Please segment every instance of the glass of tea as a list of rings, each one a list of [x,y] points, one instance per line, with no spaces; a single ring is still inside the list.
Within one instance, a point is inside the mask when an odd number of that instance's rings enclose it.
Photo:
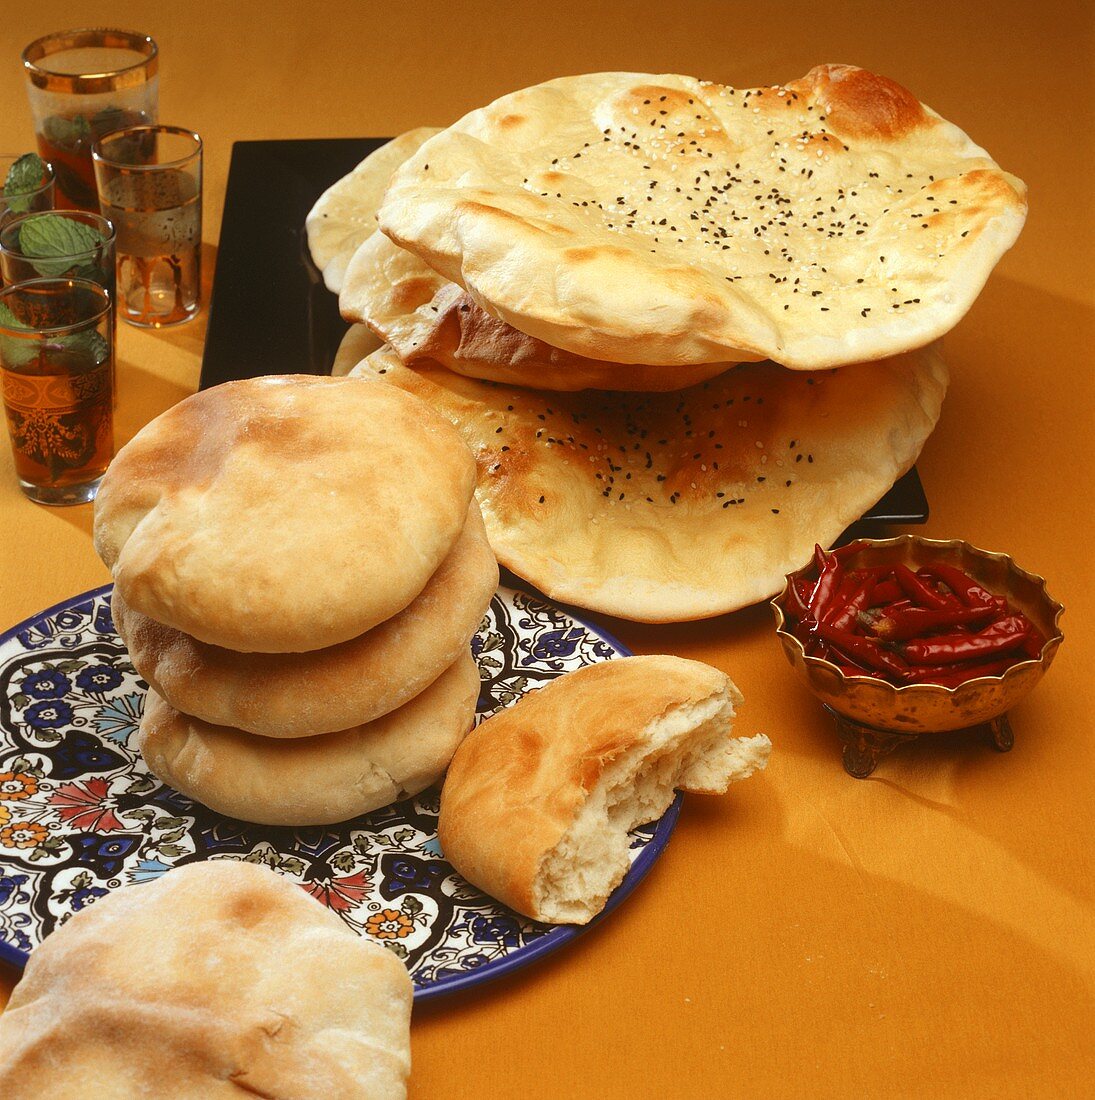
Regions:
[[[12,218],[26,212],[52,210],[55,199],[55,175],[48,161],[37,160],[32,153],[21,156],[0,156],[0,227]],[[22,170],[28,161],[33,162],[33,171],[29,175]]]
[[[53,33],[36,40],[24,49],[22,56],[39,151],[43,159],[51,163],[57,178],[56,206],[61,209],[99,209],[90,149],[97,139],[110,131],[156,121],[158,96],[158,49],[150,36],[114,29],[80,29]]]
[[[117,275],[117,311],[124,320],[139,326],[160,328],[189,320],[198,312],[200,298],[200,263],[202,195],[202,140],[195,132],[172,126],[141,126],[111,133],[94,144],[93,155],[101,214],[113,223],[116,231]]]
[[[113,454],[113,340],[110,297],[105,289],[90,280],[75,278],[39,278],[0,289],[0,384],[17,477],[24,494],[40,504],[60,505],[85,503],[92,500]]]

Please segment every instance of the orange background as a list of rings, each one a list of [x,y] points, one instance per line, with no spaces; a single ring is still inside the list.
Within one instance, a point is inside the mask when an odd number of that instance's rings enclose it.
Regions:
[[[833,729],[782,659],[766,606],[700,624],[652,628],[606,622],[636,652],[677,652],[727,669],[746,695],[738,733],[768,732],[775,746],[769,770],[718,799],[688,798],[673,840],[646,882],[611,918],[567,950],[510,979],[414,1011],[412,1097],[970,1096],[999,1098],[1090,1094],[1095,1073],[1095,754],[1091,716],[1092,638],[1093,228],[1093,8],[1087,3],[665,3],[465,4],[113,3],[9,3],[0,30],[0,152],[22,152],[34,144],[17,54],[32,37],[63,27],[106,23],[150,32],[161,45],[161,120],[199,129],[206,141],[205,240],[211,274],[233,139],[386,135],[420,124],[443,124],[506,91],[560,74],[602,69],[676,71],[743,86],[796,78],[818,61],[851,61],[901,81],[1029,184],[1031,209],[1025,232],[946,344],[954,382],[919,466],[933,509],[925,533],[1009,552],[1066,604],[1066,641],[1046,681],[1013,712],[1016,749],[1000,756],[975,737],[954,734],[898,751],[866,782],[844,775]],[[109,578],[90,547],[90,508],[45,510],[20,498],[6,450],[0,460],[0,628]],[[165,335],[120,326],[119,441],[197,386],[205,318]]]

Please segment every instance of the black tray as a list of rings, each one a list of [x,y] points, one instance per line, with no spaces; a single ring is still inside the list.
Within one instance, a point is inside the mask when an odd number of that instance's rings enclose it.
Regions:
[[[339,316],[336,296],[328,292],[307,253],[304,220],[318,196],[388,138],[237,141],[233,147],[200,382],[201,389],[237,378],[283,373],[328,374],[347,325]],[[902,477],[862,519],[876,523],[921,524],[928,519],[928,504],[915,467]]]

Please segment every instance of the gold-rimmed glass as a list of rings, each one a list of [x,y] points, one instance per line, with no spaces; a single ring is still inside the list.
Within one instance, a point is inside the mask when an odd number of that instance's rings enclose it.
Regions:
[[[97,211],[98,206],[91,154],[93,142],[112,130],[156,121],[158,94],[158,48],[148,35],[110,28],[87,28],[53,33],[35,40],[23,50],[22,58],[40,156],[52,164],[57,177],[56,208]]]

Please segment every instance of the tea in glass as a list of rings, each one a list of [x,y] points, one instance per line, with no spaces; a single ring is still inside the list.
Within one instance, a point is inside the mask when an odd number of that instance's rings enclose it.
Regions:
[[[53,167],[57,177],[56,207],[96,211],[98,206],[91,152],[95,140],[116,129],[156,122],[158,93],[158,49],[150,36],[114,29],[79,29],[46,35],[27,46],[22,55],[39,152]]]
[[[85,503],[93,498],[113,454],[113,340],[110,299],[104,288],[88,280],[42,278],[0,289],[0,384],[17,477],[24,494],[38,503],[58,505]]]

